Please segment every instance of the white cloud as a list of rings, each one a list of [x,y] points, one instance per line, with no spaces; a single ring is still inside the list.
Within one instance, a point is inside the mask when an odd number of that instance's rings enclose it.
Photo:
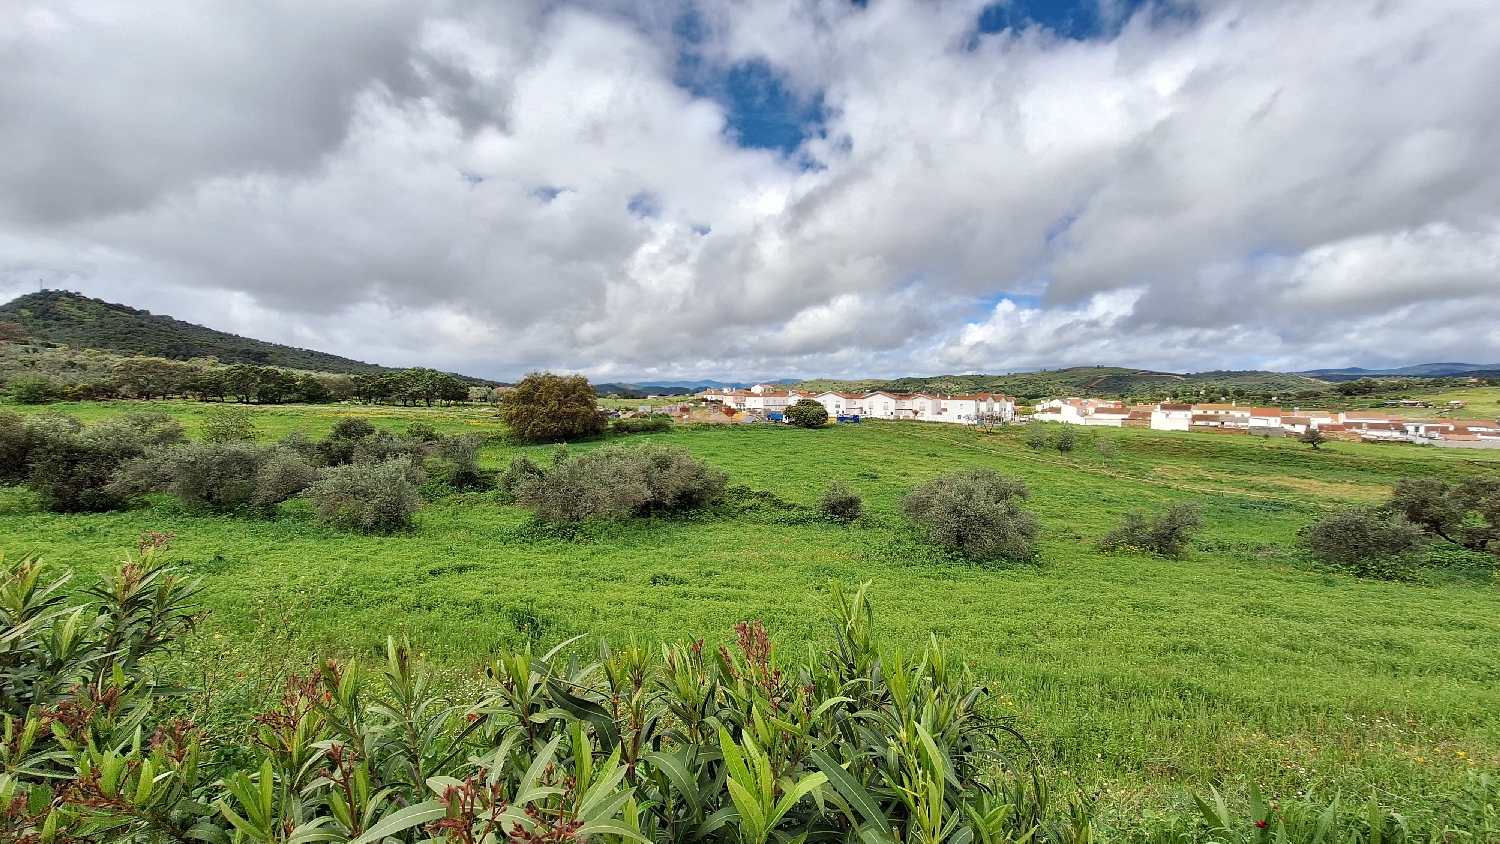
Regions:
[[[1192,21],[1137,15],[1114,40],[1064,41],[1038,30],[975,37],[979,0],[702,0],[695,5],[707,35],[696,48],[710,65],[765,60],[804,96],[822,93],[828,123],[793,156],[734,145],[722,106],[679,87],[672,27],[690,0],[301,4],[16,2],[0,12],[0,165],[0,289],[20,294],[38,280],[250,335],[396,364],[426,364],[503,377],[546,366],[610,377],[860,375],[1112,363],[1187,369],[1500,359],[1500,18],[1485,0],[1210,0]],[[1036,307],[983,302],[1041,292]]]

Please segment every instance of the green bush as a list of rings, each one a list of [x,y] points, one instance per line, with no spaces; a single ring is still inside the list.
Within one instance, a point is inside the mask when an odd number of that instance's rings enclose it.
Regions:
[[[43,404],[55,400],[59,395],[61,388],[53,379],[42,375],[18,375],[10,380],[7,387],[13,399],[19,404]]]
[[[820,497],[817,506],[818,511],[826,518],[835,521],[848,522],[859,518],[863,512],[863,502],[861,497],[843,482],[836,480],[829,485]]]
[[[973,561],[1005,559],[1020,561],[1031,558],[1033,545],[1041,529],[1035,516],[1019,505],[1029,498],[1029,492],[1021,482],[1001,475],[989,469],[967,469],[948,473],[911,490],[901,502],[902,511],[911,519],[926,528],[930,541],[948,550],[960,552]]]
[[[132,460],[122,466],[106,489],[110,493],[125,497],[147,492],[165,492],[171,494],[187,509],[223,513],[249,509],[265,512],[310,486],[317,478],[317,471],[297,454],[277,447],[263,447],[241,440],[218,442],[197,442],[172,446]]]
[[[1101,457],[1107,459],[1111,459],[1117,456],[1119,449],[1117,441],[1112,437],[1101,437],[1096,440],[1094,447],[1097,454]]]
[[[1133,510],[1127,513],[1122,524],[1105,536],[1101,542],[1102,549],[1111,552],[1126,550],[1147,552],[1167,557],[1180,557],[1188,550],[1194,537],[1204,526],[1198,506],[1192,503],[1179,503],[1149,517],[1142,510]]]
[[[126,505],[126,496],[107,490],[116,471],[128,461],[184,441],[182,429],[169,415],[157,413],[128,413],[85,427],[71,416],[47,414],[29,419],[27,425],[29,436],[27,485],[40,495],[44,507],[55,512],[94,512],[119,509]]]
[[[220,407],[209,410],[205,415],[201,428],[202,440],[211,443],[222,443],[240,441],[254,441],[255,431],[251,412],[243,408]]]
[[[327,436],[317,444],[324,465],[333,466],[344,465],[354,462],[356,451],[362,442],[372,437],[377,433],[377,429],[369,420],[358,417],[343,417],[336,422]]]
[[[436,465],[434,474],[440,482],[456,491],[477,491],[495,488],[495,472],[482,470],[477,463],[484,440],[480,434],[465,434],[456,436],[440,437],[430,443],[429,447],[433,450]]]
[[[784,410],[784,419],[791,424],[805,428],[820,428],[827,425],[829,417],[826,409],[821,403],[807,399],[801,399]]]
[[[515,455],[499,478],[499,487],[508,492],[515,493],[521,484],[528,479],[540,478],[545,475],[545,470],[524,453]]]
[[[379,463],[359,462],[323,469],[320,479],[303,493],[314,505],[318,518],[343,527],[381,533],[397,531],[411,526],[414,515],[423,502],[417,488],[426,480],[424,474],[409,459],[398,458]]]
[[[605,447],[557,463],[543,474],[523,476],[514,489],[518,502],[531,509],[538,520],[551,523],[575,522],[590,517],[618,519],[684,511],[712,504],[722,496],[728,476],[723,472],[697,460],[685,449],[644,444],[633,448]]]
[[[1351,507],[1338,510],[1300,532],[1299,541],[1316,559],[1339,566],[1354,567],[1376,561],[1388,561],[1421,548],[1425,543],[1422,530],[1398,514],[1394,516],[1360,507]]]
[[[1023,439],[1026,446],[1034,450],[1042,450],[1048,448],[1051,443],[1051,437],[1046,423],[1037,422],[1033,420],[1026,425]]]

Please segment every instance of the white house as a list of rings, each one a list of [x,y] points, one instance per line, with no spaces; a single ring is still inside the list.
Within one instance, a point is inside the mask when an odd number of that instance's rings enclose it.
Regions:
[[[862,407],[861,396],[831,391],[827,391],[810,397],[823,405],[830,416],[856,415],[860,413]]]
[[[893,419],[897,418],[897,411],[900,401],[896,395],[881,391],[866,394],[861,400],[862,415],[875,418]]]
[[[1194,413],[1193,405],[1163,403],[1156,406],[1151,412],[1150,428],[1154,430],[1173,431],[1189,431]]]

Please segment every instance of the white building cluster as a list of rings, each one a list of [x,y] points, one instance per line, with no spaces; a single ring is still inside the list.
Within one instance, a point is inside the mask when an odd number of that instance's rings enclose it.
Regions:
[[[859,394],[829,391],[819,392],[776,389],[774,385],[757,385],[746,390],[709,389],[696,394],[702,401],[720,403],[725,409],[765,418],[774,418],[800,400],[813,400],[823,405],[831,417],[847,417],[944,422],[958,424],[1000,424],[1015,420],[1016,408],[1014,397],[995,394],[947,395],[877,391]]]
[[[1120,402],[1078,398],[1051,400],[1034,406],[1033,420],[1108,427],[1135,427],[1169,431],[1194,431],[1279,436],[1304,434],[1311,427],[1333,438],[1396,442],[1429,442],[1454,445],[1500,443],[1500,421],[1410,418],[1366,411],[1336,412],[1242,406],[1235,404],[1161,404],[1126,407]]]

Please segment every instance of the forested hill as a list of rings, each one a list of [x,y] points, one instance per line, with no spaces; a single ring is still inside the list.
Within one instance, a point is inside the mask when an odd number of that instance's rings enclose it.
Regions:
[[[1221,371],[1180,374],[1115,367],[1076,367],[1066,369],[999,375],[946,375],[921,378],[909,377],[886,381],[810,381],[797,386],[814,389],[885,390],[949,394],[1002,393],[1031,399],[1051,396],[1074,395],[1109,397],[1144,396],[1156,393],[1167,395],[1197,388],[1241,389],[1250,394],[1285,393],[1328,386],[1322,382],[1302,375],[1258,371]]]
[[[387,372],[389,368],[317,351],[275,344],[227,333],[183,321],[65,291],[49,290],[25,295],[0,306],[0,323],[13,323],[30,339],[83,348],[180,360],[214,357],[224,364],[251,364],[309,371],[354,374]]]

